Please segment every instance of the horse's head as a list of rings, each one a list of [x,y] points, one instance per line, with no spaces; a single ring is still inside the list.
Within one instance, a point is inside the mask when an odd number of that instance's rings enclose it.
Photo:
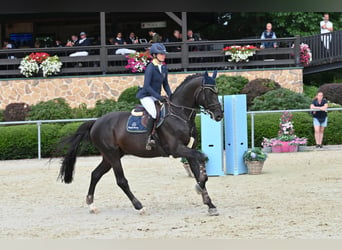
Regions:
[[[217,74],[217,70],[216,72],[215,70],[211,78],[206,71],[204,74],[203,79],[201,86],[198,90],[196,94],[196,101],[198,105],[203,107],[206,110],[204,111],[209,113],[212,119],[219,121],[223,118],[223,113],[221,105],[218,99],[218,92],[215,79]]]

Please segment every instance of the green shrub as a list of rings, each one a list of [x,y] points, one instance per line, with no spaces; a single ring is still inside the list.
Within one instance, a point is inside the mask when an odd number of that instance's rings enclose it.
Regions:
[[[241,94],[246,94],[247,96],[247,105],[248,109],[253,103],[253,100],[257,97],[262,95],[272,90],[278,89],[282,87],[276,82],[270,79],[258,78],[247,83],[241,91]]]
[[[123,91],[120,95],[118,99],[118,102],[123,102],[136,104],[140,104],[139,98],[138,100],[136,97],[136,95],[138,91],[139,87],[138,86],[135,86],[128,88]]]
[[[28,119],[31,120],[46,120],[65,119],[69,119],[73,118],[72,115],[72,110],[68,103],[62,98],[55,98],[55,99],[47,101],[42,101],[35,105],[32,105],[29,114]]]
[[[4,122],[4,110],[0,110],[0,122]]]
[[[103,115],[108,113],[114,111],[116,107],[116,101],[113,99],[104,99],[102,100],[98,100],[96,103],[92,113],[94,117],[99,117],[103,116]]]
[[[218,88],[218,91],[219,95],[230,95],[239,94],[240,92],[243,88],[248,82],[249,81],[247,78],[240,76],[234,76],[220,75],[220,76],[216,78],[216,84]]]
[[[263,139],[263,137],[270,138],[277,137],[278,133],[279,125],[279,120],[282,113],[270,113],[266,114],[254,114],[254,138],[255,146],[260,146]],[[342,130],[342,117],[339,112],[335,111],[328,112],[328,125],[326,129],[325,128],[323,143],[329,145],[337,145],[342,144],[342,136],[340,132],[338,132]],[[306,112],[294,112],[292,121],[295,129],[295,134],[299,137],[304,137],[308,138],[308,145],[315,145],[315,143],[312,117]],[[251,146],[251,115],[248,115],[248,136],[249,146]]]
[[[32,158],[37,157],[38,150],[37,135],[37,125],[21,125],[17,126],[0,127],[0,160],[15,159]]]
[[[87,105],[85,103],[81,103],[77,108],[73,108],[72,110],[72,114],[73,118],[92,118],[93,116],[93,111],[92,109],[88,109]]]
[[[305,109],[309,108],[312,101],[310,98],[299,93],[296,93],[288,89],[282,88],[270,91],[261,96],[254,98],[254,103],[249,110],[276,110]]]
[[[315,86],[303,85],[303,93],[306,97],[307,96],[312,99],[315,97],[318,91],[318,87]]]

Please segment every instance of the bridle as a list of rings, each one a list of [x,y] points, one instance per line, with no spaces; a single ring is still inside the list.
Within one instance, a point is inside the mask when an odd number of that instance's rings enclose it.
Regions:
[[[196,103],[197,106],[202,106],[205,110],[201,109],[201,112],[205,114],[210,114],[213,118],[214,114],[210,109],[217,107],[217,108],[221,108],[221,106],[219,103],[213,104],[203,105],[199,105],[198,101],[199,101],[200,96],[202,93],[204,101],[206,102],[207,98],[207,90],[208,90],[216,94],[218,94],[218,90],[217,89],[214,85],[210,84],[202,83],[202,85],[195,91],[194,96]],[[180,105],[173,104],[168,98],[167,102],[169,109],[168,115],[170,115],[178,118],[184,121],[184,122],[188,122],[194,118],[198,110],[200,109],[196,108],[192,108]],[[182,112],[175,112],[175,109],[182,110]]]
[[[205,103],[206,104],[201,106],[205,109],[203,110],[202,108],[201,112],[205,114],[209,114],[212,116],[214,115],[211,109],[217,107],[217,108],[221,108],[221,106],[219,103],[213,104],[207,104],[207,92],[209,92],[205,90],[208,90],[212,92],[217,95],[218,94],[218,90],[216,86],[211,84],[202,83],[201,88],[197,89],[197,90],[195,93],[195,98],[197,106],[200,106],[199,102],[198,104],[199,96],[202,92],[203,96],[203,99]]]

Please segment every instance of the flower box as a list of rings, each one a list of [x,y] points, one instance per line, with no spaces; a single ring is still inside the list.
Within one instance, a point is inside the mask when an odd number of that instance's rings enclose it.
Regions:
[[[292,145],[292,142],[290,141],[282,141],[281,144],[277,144],[272,146],[272,152],[276,153],[289,152],[297,152],[298,150],[298,145]]]

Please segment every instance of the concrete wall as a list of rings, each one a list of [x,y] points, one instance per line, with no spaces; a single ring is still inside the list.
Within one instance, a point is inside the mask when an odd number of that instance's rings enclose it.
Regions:
[[[117,99],[123,90],[129,87],[137,85],[143,85],[143,74],[134,74],[132,75],[116,75],[98,76],[76,77],[58,77],[42,78],[10,79],[0,80],[0,109],[5,109],[6,105],[11,103],[22,102],[26,103],[30,105],[56,98],[63,98],[69,103],[71,107],[77,107],[84,102],[89,107],[94,107],[96,100],[112,98]],[[218,75],[224,74],[229,75],[240,75],[252,80],[256,78],[268,78],[277,82],[283,87],[301,93],[303,90],[302,68],[294,68],[292,69],[253,70],[223,71],[218,72]],[[170,85],[173,90],[189,75],[194,73],[169,73],[169,81]]]

